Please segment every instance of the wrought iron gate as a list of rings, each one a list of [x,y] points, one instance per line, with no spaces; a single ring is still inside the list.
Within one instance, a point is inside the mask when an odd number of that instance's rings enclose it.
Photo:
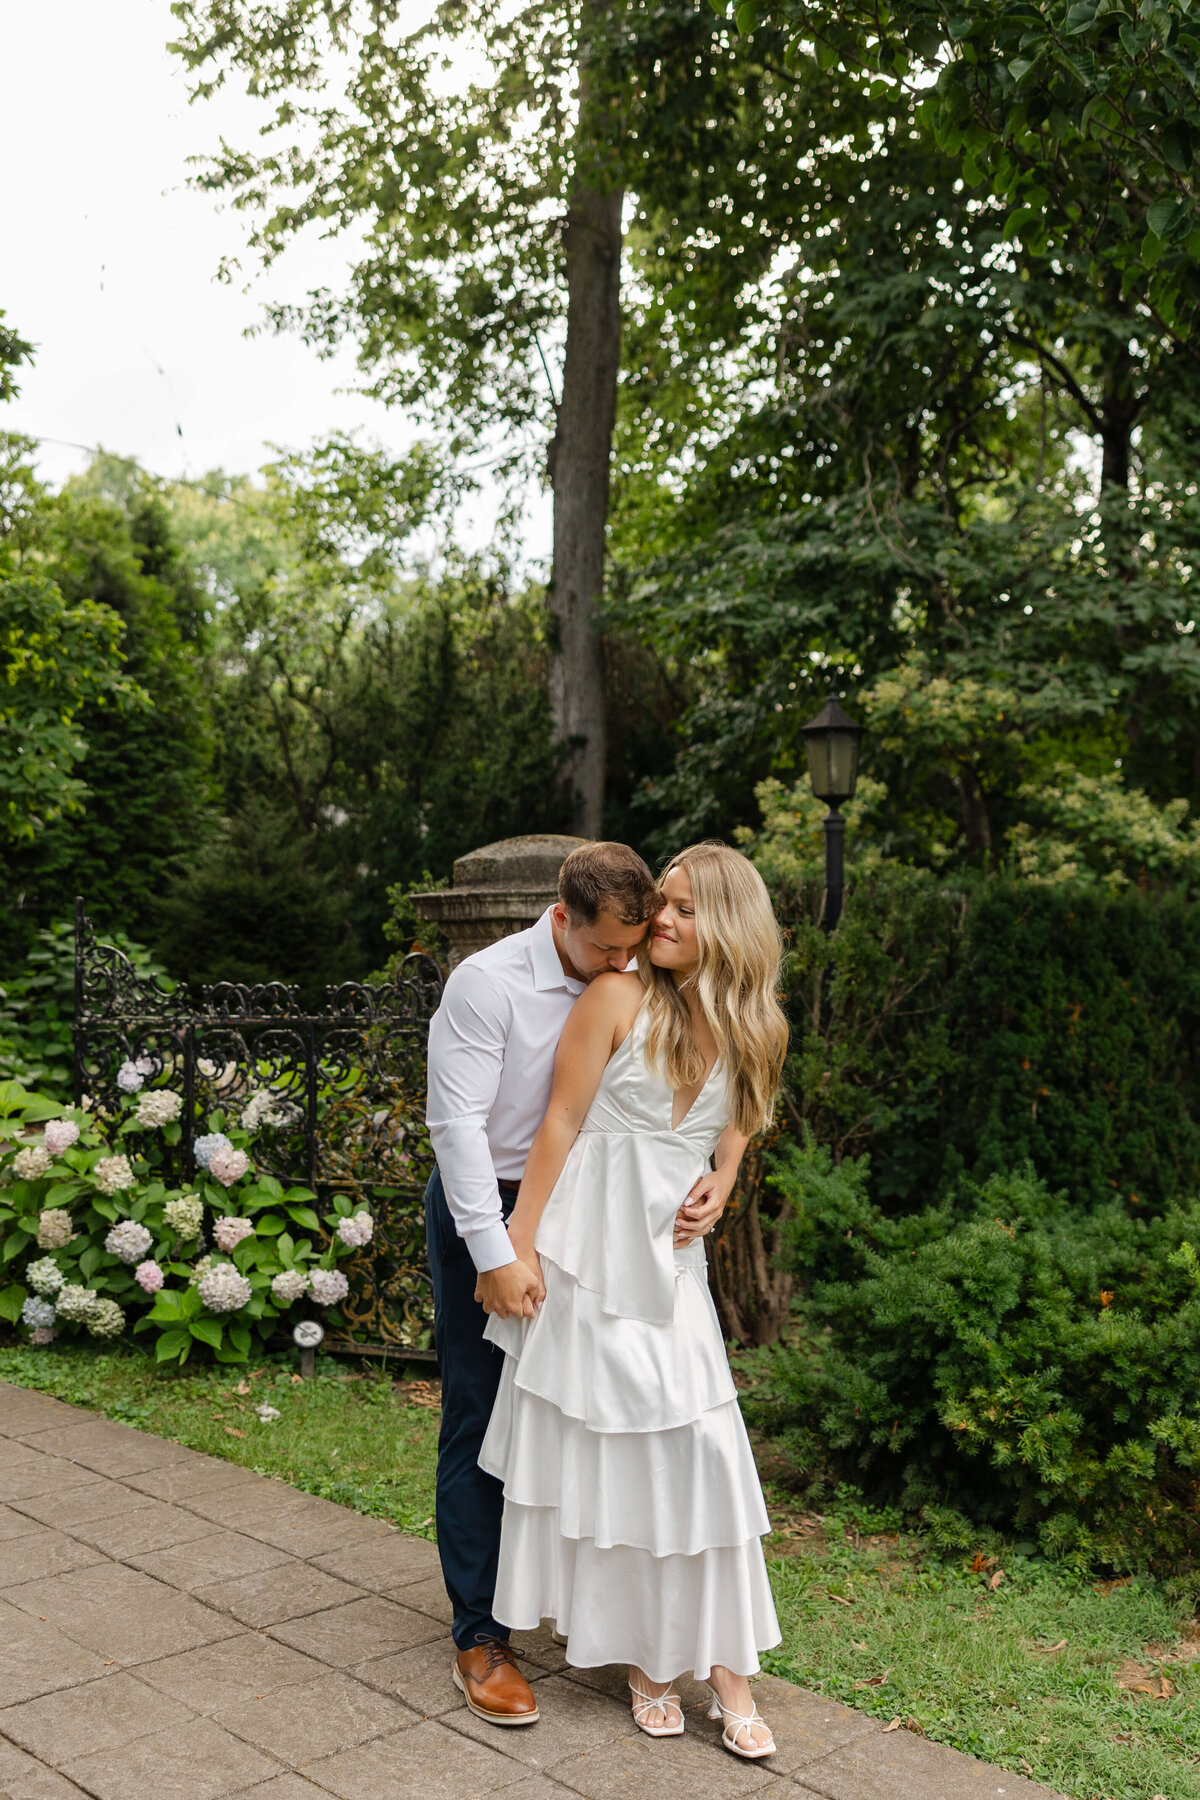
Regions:
[[[307,1013],[294,987],[280,982],[251,985],[224,982],[202,989],[198,1005],[181,986],[170,992],[139,972],[117,947],[99,942],[80,898],[76,904],[74,1040],[75,1103],[87,1094],[102,1108],[115,1110],[121,1094],[117,1079],[122,1063],[144,1061],[183,1094],[182,1133],[174,1152],[180,1181],[194,1173],[193,1141],[211,1110],[238,1115],[256,1091],[270,1086],[281,1098],[277,1122],[255,1138],[255,1165],[286,1182],[303,1182],[325,1197],[335,1191],[368,1200],[377,1224],[371,1248],[355,1260],[351,1292],[342,1307],[351,1335],[330,1348],[391,1348],[428,1353],[432,1307],[425,1264],[422,1195],[433,1160],[424,1123],[426,1046],[429,1021],[441,997],[442,977],[436,961],[418,952],[405,958],[393,983],[345,983],[328,989],[325,1012]]]

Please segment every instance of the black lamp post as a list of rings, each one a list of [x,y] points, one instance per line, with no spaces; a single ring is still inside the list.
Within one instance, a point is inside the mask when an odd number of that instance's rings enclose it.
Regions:
[[[863,728],[855,724],[832,695],[817,716],[802,729],[805,735],[809,776],[816,797],[826,802],[830,809],[823,822],[825,837],[825,896],[822,920],[823,930],[831,933],[840,919],[843,897],[844,839],[845,823],[838,809],[855,794],[859,749]]]

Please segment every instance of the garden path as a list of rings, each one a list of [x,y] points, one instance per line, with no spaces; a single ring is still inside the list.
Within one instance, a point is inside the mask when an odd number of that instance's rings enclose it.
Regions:
[[[781,1745],[769,1768],[737,1761],[722,1750],[693,1685],[685,1684],[689,1729],[685,1738],[654,1743],[631,1727],[621,1670],[572,1671],[548,1632],[519,1639],[527,1674],[538,1686],[544,1718],[531,1729],[502,1731],[474,1719],[451,1684],[447,1607],[434,1547],[379,1521],[33,1392],[0,1383],[0,1800],[233,1800],[476,1800],[510,1790],[516,1800],[729,1800],[752,1793],[779,1800],[1054,1800],[1047,1789],[871,1719],[785,1682],[763,1676],[755,1687]]]

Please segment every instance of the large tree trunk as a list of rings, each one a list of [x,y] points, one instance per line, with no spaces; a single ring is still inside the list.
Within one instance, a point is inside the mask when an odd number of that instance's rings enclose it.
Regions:
[[[572,795],[575,829],[583,836],[600,836],[603,818],[606,750],[604,668],[597,608],[602,589],[611,448],[620,350],[620,287],[622,191],[612,153],[592,124],[597,101],[587,63],[588,21],[600,26],[609,7],[598,3],[585,7],[584,50],[580,67],[580,106],[574,177],[564,235],[568,297],[567,330],[562,393],[549,465],[553,494],[553,569],[549,606],[552,626],[550,688],[556,736],[569,747],[563,777]]]

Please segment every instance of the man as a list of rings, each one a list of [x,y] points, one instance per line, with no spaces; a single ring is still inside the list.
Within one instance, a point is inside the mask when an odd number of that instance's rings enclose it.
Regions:
[[[625,845],[595,841],[570,852],[560,871],[557,902],[528,930],[507,937],[468,958],[451,974],[429,1033],[427,1121],[437,1162],[426,1191],[427,1241],[435,1304],[435,1339],[442,1385],[442,1420],[437,1477],[438,1540],[445,1583],[454,1610],[455,1680],[472,1712],[496,1725],[517,1726],[537,1721],[538,1707],[508,1645],[509,1630],[491,1617],[503,1503],[501,1483],[478,1468],[478,1455],[497,1391],[504,1356],[482,1338],[487,1315],[532,1316],[539,1282],[531,1270],[515,1258],[506,1229],[527,1155],[549,1099],[555,1051],[569,1010],[588,982],[603,972],[626,970],[660,903],[645,861]]]

